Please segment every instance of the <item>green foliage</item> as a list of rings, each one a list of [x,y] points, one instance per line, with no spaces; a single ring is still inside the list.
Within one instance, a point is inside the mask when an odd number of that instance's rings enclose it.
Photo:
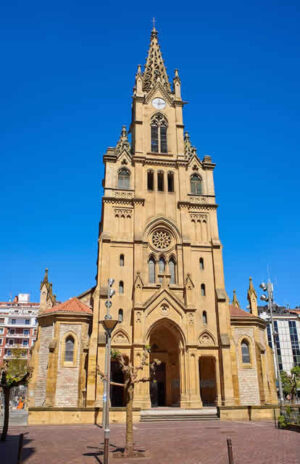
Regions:
[[[22,348],[18,348],[13,350],[14,358],[6,361],[6,384],[8,387],[12,384],[21,380],[26,374],[28,372],[27,359],[24,359],[24,354],[26,354],[26,350],[20,349]]]
[[[278,426],[281,430],[282,429],[287,427],[287,423],[285,417],[282,415],[281,414],[278,418]]]
[[[121,353],[119,353],[121,352],[115,349],[111,349],[111,358],[115,360],[116,360]]]

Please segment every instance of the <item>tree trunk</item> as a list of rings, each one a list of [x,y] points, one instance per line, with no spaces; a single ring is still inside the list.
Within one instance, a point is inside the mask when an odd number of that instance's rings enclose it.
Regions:
[[[2,433],[1,437],[1,441],[5,441],[6,439],[8,429],[9,421],[9,406],[10,392],[10,388],[6,387],[2,387],[4,398],[4,419]]]
[[[130,382],[129,385],[126,394],[127,392],[126,399],[127,397],[126,410],[126,437],[125,454],[128,456],[132,455],[134,450],[133,435],[133,393],[134,385]]]

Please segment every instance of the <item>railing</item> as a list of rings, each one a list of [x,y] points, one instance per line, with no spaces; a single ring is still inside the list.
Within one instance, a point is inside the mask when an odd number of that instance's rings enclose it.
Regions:
[[[8,338],[30,338],[30,334],[17,333],[13,334],[7,333],[6,336]]]

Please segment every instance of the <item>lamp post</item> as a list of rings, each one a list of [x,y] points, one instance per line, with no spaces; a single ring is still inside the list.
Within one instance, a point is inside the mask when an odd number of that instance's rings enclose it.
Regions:
[[[109,422],[109,405],[110,387],[111,365],[111,336],[112,332],[119,321],[112,318],[110,312],[110,308],[112,304],[110,300],[115,292],[112,288],[114,281],[113,279],[108,279],[108,288],[107,299],[105,303],[107,310],[104,320],[100,321],[104,328],[106,333],[106,342],[105,365],[105,378],[104,383],[103,406],[103,416],[104,438],[104,464],[108,464],[109,448],[109,437],[110,433]]]
[[[275,330],[273,318],[273,306],[274,302],[273,297],[273,285],[269,279],[267,284],[263,282],[260,284],[260,288],[268,294],[261,295],[260,299],[268,303],[268,308],[270,315],[272,330],[272,341],[273,347],[275,354],[275,358],[276,370],[278,381],[279,389],[280,405],[282,405],[284,400],[283,396],[283,392],[280,372],[277,348],[275,334]]]

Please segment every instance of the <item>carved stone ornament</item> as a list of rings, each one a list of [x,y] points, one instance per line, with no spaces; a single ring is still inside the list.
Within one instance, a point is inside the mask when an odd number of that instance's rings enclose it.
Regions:
[[[120,155],[125,149],[129,154],[131,150],[130,144],[128,140],[128,136],[126,128],[126,126],[123,126],[122,129],[121,134],[118,141],[115,149],[115,153],[117,156]]]
[[[152,236],[152,243],[155,248],[159,250],[164,250],[170,247],[172,240],[170,233],[165,230],[161,229],[154,231],[154,232]]]
[[[199,344],[202,345],[214,345],[214,341],[212,337],[206,332],[199,337]]]
[[[141,312],[138,311],[136,314],[136,323],[141,323],[141,314],[142,316]]]
[[[189,159],[190,158],[195,155],[196,156],[197,156],[197,152],[195,147],[191,145],[190,136],[188,132],[185,132],[184,137],[184,151],[185,157]]]
[[[113,339],[113,343],[121,344],[125,344],[129,342],[129,341],[126,335],[121,332],[120,332],[116,334]]]
[[[169,309],[167,305],[163,304],[165,305],[162,305],[161,309],[161,313],[164,317],[165,316],[169,313]]]
[[[121,208],[116,208],[115,210],[114,208],[115,217],[131,218],[132,216],[132,211],[131,209]]]

